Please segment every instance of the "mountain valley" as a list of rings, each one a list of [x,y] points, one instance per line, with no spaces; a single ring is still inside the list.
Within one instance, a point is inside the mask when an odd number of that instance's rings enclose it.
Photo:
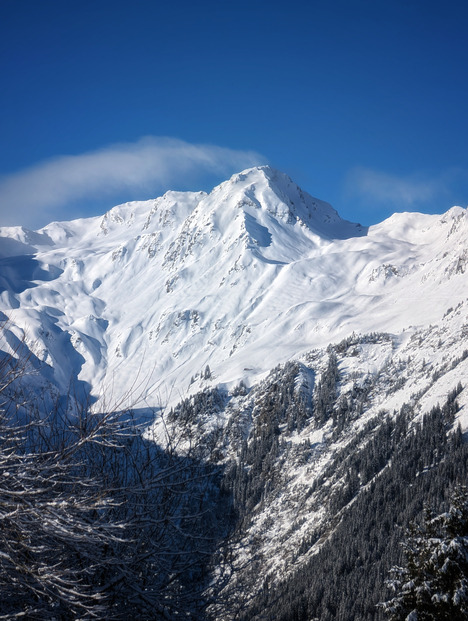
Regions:
[[[228,506],[221,547],[227,580],[201,610],[189,609],[184,618],[348,621],[386,618],[376,604],[387,597],[385,582],[390,567],[401,562],[400,533],[430,505],[442,511],[452,487],[465,482],[468,474],[468,275],[468,211],[455,206],[442,215],[399,213],[371,228],[343,220],[329,204],[309,196],[284,174],[265,166],[241,172],[208,193],[169,192],[155,200],[118,205],[101,217],[53,223],[35,232],[21,227],[0,227],[0,312],[3,355],[27,360],[20,390],[47,406],[65,396],[70,417],[84,401],[96,411],[125,410],[144,423],[146,441],[220,470],[217,490]]]

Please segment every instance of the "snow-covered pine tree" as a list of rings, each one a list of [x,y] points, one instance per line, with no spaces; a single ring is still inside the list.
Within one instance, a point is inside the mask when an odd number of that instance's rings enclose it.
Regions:
[[[412,524],[403,543],[407,566],[391,568],[391,578],[387,584],[396,593],[392,599],[379,605],[392,621],[439,621],[448,620],[455,621],[468,619],[468,489],[459,487],[452,495],[449,510],[435,517],[427,510],[422,525]]]

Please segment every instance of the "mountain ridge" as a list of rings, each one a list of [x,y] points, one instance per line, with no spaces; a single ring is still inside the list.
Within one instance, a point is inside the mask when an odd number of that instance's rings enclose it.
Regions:
[[[238,173],[209,192],[169,192],[154,200],[128,203],[111,208],[104,216],[50,224],[34,233],[21,227],[0,228],[0,251],[3,279],[1,298],[4,311],[20,330],[27,327],[29,346],[54,368],[61,355],[43,336],[42,321],[57,338],[68,340],[84,360],[83,365],[65,365],[59,385],[63,392],[65,374],[88,383],[96,392],[98,381],[122,387],[122,393],[128,392],[140,368],[150,369],[147,379],[153,388],[141,396],[146,401],[152,392],[174,393],[175,399],[199,387],[190,380],[209,364],[219,382],[231,387],[241,381],[254,382],[273,366],[352,333],[384,329],[397,332],[411,325],[424,325],[440,318],[450,305],[467,297],[463,275],[468,254],[466,209],[453,208],[443,215],[397,214],[380,224],[368,228],[342,220],[331,206],[305,193],[285,175],[264,165]],[[14,259],[18,251],[27,259]]]
[[[94,400],[93,411],[127,410],[145,427],[144,441],[151,440],[163,452],[217,469],[220,478],[212,482],[222,498],[226,532],[221,545],[231,573],[218,600],[208,607],[206,619],[263,619],[343,621],[350,619],[382,620],[375,606],[384,596],[385,573],[398,561],[400,530],[423,511],[424,503],[442,504],[451,485],[465,481],[468,471],[468,391],[465,384],[468,371],[468,211],[456,206],[440,216],[410,213],[398,214],[370,228],[343,221],[329,205],[306,195],[286,176],[263,167],[238,173],[208,194],[169,192],[155,200],[117,205],[101,217],[51,224],[36,232],[19,227],[0,229],[0,298],[3,341],[0,352],[27,361],[22,384],[13,387],[12,403],[27,402],[28,389],[47,414],[60,402],[68,415]],[[207,513],[221,508],[205,506]]]

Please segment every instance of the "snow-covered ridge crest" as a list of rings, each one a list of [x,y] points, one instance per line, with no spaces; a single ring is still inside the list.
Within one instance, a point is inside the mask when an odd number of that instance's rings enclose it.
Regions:
[[[268,166],[259,166],[234,175],[227,181],[215,188],[214,193],[224,195],[225,200],[240,193],[242,197],[237,206],[254,207],[262,209],[279,219],[290,224],[299,222],[315,233],[325,237],[335,237],[354,236],[365,233],[366,228],[342,220],[336,211],[329,203],[322,201],[311,196],[296,185],[287,175]]]
[[[96,394],[109,385],[118,396],[132,391],[136,377],[144,378],[137,397],[149,405],[175,400],[212,382],[232,386],[240,381],[253,382],[277,364],[355,332],[383,331],[399,333],[411,326],[423,326],[440,321],[447,309],[468,298],[465,270],[468,259],[468,220],[465,209],[455,207],[442,216],[399,214],[374,227],[367,228],[342,220],[332,207],[302,191],[288,176],[265,165],[238,173],[209,192],[169,192],[154,200],[121,204],[100,217],[50,224],[36,233],[20,227],[0,228],[0,304],[17,335],[25,334],[30,349],[64,391],[71,379],[83,381]]]

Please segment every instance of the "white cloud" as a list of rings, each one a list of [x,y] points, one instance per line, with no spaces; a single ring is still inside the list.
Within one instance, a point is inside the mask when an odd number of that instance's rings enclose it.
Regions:
[[[211,145],[191,144],[177,139],[146,137],[134,143],[113,145],[96,151],[72,156],[63,156],[42,162],[32,167],[14,174],[0,178],[0,225],[24,224],[30,227],[42,225],[54,218],[60,217],[60,212],[70,203],[83,199],[94,199],[114,196],[124,193],[128,194],[127,200],[137,199],[141,193],[155,196],[173,186],[189,188],[187,183],[194,183],[209,175],[227,176],[248,167],[266,162],[265,158],[252,151],[242,151]],[[68,213],[62,218],[70,220],[74,216]]]
[[[450,173],[435,177],[416,175],[402,177],[362,167],[356,167],[349,172],[347,182],[347,190],[352,195],[360,197],[368,201],[395,206],[395,210],[410,209],[441,198],[447,194],[449,181]]]

